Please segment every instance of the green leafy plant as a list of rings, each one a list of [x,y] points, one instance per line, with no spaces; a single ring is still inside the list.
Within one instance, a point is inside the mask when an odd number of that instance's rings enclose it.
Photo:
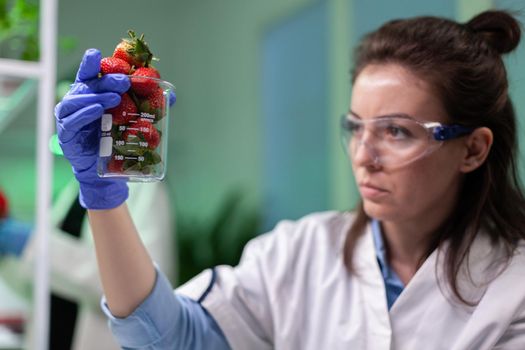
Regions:
[[[8,58],[18,58],[26,60],[38,60],[39,53],[38,44],[38,19],[39,14],[38,1],[32,0],[0,0],[0,56]]]
[[[0,0],[0,57],[14,59],[18,59],[34,61],[39,59],[39,0]],[[58,42],[60,49],[68,52],[75,48],[76,44],[76,40],[71,37],[60,36]]]
[[[206,222],[179,217],[177,221],[177,231],[179,284],[182,284],[205,269],[223,264],[234,266],[238,263],[245,245],[248,241],[257,235],[260,228],[261,219],[258,210],[246,208],[243,204],[243,192],[234,189],[225,199],[212,219]]]

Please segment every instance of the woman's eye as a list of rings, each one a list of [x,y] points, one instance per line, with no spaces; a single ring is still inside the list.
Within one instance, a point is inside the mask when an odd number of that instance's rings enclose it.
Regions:
[[[347,130],[352,134],[358,134],[360,133],[362,129],[362,125],[359,123],[349,121],[347,124]]]
[[[407,138],[411,136],[411,134],[407,129],[397,125],[390,125],[385,128],[385,132],[388,137],[391,137],[397,139],[403,139]]]

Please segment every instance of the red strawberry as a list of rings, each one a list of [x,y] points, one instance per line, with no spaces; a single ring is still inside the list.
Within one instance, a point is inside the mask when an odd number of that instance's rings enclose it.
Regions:
[[[113,56],[124,60],[132,66],[139,67],[148,66],[152,60],[153,56],[147,44],[144,40],[144,34],[137,38],[134,31],[130,30],[129,29],[128,34],[130,38],[129,39],[125,38],[117,45],[114,51]]]
[[[103,74],[118,73],[125,74],[129,74],[131,69],[131,67],[128,62],[125,61],[119,58],[113,57],[106,57],[101,60],[101,71]]]
[[[150,121],[143,119],[138,119],[136,123],[134,123],[132,127],[128,128],[123,134],[123,139],[127,141],[132,141],[137,137],[142,141],[146,141],[148,144],[147,148],[154,149],[159,145],[160,141],[160,135],[157,129],[153,125]]]
[[[118,106],[108,110],[106,112],[112,114],[113,117],[112,122],[114,125],[118,125],[127,124],[131,120],[136,118],[138,114],[138,109],[131,97],[127,93],[121,94],[121,101]]]
[[[158,86],[157,89],[145,99],[139,103],[140,111],[155,115],[155,122],[163,118],[165,113],[164,109],[165,107],[165,100],[164,91]]]
[[[150,66],[148,67],[141,67],[135,70],[133,74],[134,75],[136,76],[149,77],[160,79],[160,74],[156,68]]]
[[[155,80],[160,78],[160,75],[156,69],[152,67],[141,67],[134,71],[131,78],[131,87],[137,96],[146,97],[152,94],[158,87],[157,81]],[[154,79],[148,79],[149,78],[156,78]]]
[[[107,167],[107,171],[113,173],[119,173],[123,172],[123,170],[124,160],[118,160],[114,158],[113,158],[108,162]]]
[[[0,189],[0,219],[6,218],[8,215],[9,210],[8,207],[9,207],[7,198],[5,194]]]

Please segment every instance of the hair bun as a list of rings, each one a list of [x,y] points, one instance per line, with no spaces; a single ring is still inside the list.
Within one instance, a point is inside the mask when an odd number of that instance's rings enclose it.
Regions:
[[[483,12],[476,16],[466,23],[466,26],[481,36],[487,44],[501,54],[504,54],[513,51],[518,45],[521,35],[520,23],[508,12],[495,10],[492,10]]]

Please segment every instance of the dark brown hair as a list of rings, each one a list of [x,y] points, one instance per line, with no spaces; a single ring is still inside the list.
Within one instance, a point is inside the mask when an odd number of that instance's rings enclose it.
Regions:
[[[399,64],[431,84],[442,101],[451,122],[472,126],[484,126],[491,129],[494,139],[488,158],[483,165],[466,176],[459,194],[455,210],[437,231],[425,257],[444,242],[450,242],[444,258],[447,279],[455,296],[465,303],[471,305],[472,301],[465,300],[459,293],[457,279],[460,266],[468,255],[471,246],[480,228],[487,231],[494,243],[502,244],[506,249],[508,262],[519,239],[525,238],[525,199],[519,183],[516,160],[517,150],[517,137],[515,112],[508,92],[507,74],[501,55],[512,51],[517,47],[521,34],[520,25],[512,15],[503,11],[485,11],[464,24],[443,18],[431,17],[419,17],[388,22],[377,30],[365,36],[356,51],[352,82],[368,64]],[[360,202],[357,209],[357,217],[346,238],[344,260],[348,270],[353,271],[353,250],[369,219]]]

